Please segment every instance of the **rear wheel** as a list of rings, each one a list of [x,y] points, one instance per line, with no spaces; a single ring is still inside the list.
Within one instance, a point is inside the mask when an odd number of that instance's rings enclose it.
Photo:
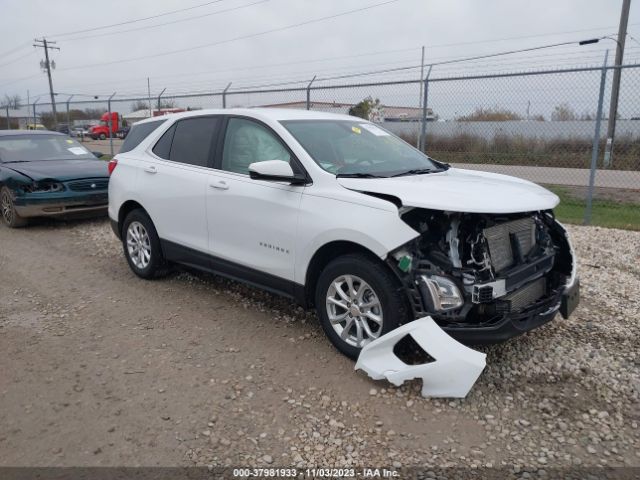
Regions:
[[[168,270],[167,263],[164,258],[162,252],[159,238],[153,223],[147,214],[142,210],[138,209],[131,212],[127,215],[123,223],[122,230],[122,238],[124,253],[130,267],[135,274],[142,278],[151,279],[160,277],[166,274]]]
[[[102,133],[99,134],[99,139],[101,140],[105,140],[107,138],[106,134]]]
[[[318,280],[316,289],[315,302],[323,330],[337,349],[349,357],[355,359],[365,345],[394,329],[408,320],[408,311],[402,288],[385,265],[362,254],[350,254],[337,258],[325,267]]]
[[[0,190],[0,207],[2,218],[5,224],[11,228],[18,228],[26,226],[28,222],[27,218],[20,217],[16,211],[13,199],[13,195],[8,187],[2,187]]]

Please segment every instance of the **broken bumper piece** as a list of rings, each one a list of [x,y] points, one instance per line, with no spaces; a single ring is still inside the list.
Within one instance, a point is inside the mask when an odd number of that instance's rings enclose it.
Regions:
[[[486,355],[471,349],[456,341],[446,333],[428,316],[401,326],[364,346],[354,368],[363,370],[374,380],[386,379],[397,387],[407,380],[421,378],[423,382],[422,393],[423,397],[446,397],[465,398],[486,365]],[[410,365],[401,360],[394,352],[394,348],[407,335],[411,336],[416,343],[435,360],[424,364]]]

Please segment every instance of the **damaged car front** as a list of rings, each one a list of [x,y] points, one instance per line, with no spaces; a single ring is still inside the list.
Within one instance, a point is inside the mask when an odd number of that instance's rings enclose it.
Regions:
[[[29,131],[9,130],[0,133],[0,210],[1,218],[6,225],[13,228],[25,226],[31,217],[68,217],[102,215],[106,213],[108,198],[108,170],[107,163],[98,159],[95,155],[75,140],[60,133],[45,131]]]
[[[579,285],[576,275],[576,262],[567,232],[554,216],[553,211],[560,199],[547,189],[523,179],[492,173],[454,168],[429,157],[378,125],[347,117],[333,120],[284,122],[286,127],[320,167],[333,175],[338,186],[361,195],[347,199],[352,204],[367,204],[367,196],[373,208],[380,208],[371,197],[388,202],[397,207],[397,214],[383,223],[372,221],[364,228],[370,236],[389,245],[394,235],[409,226],[414,234],[400,245],[392,245],[381,258],[386,262],[403,287],[411,312],[406,316],[398,314],[400,323],[429,316],[452,337],[470,344],[499,342],[537,327],[551,320],[558,311],[567,318],[575,308],[579,299]],[[371,213],[351,207],[358,216],[371,217]],[[357,224],[352,215],[346,224]]]
[[[409,207],[401,216],[404,221],[421,234],[418,238],[392,252],[387,261],[406,288],[415,318],[429,315],[446,331],[456,339],[475,344],[499,342],[533,329],[553,319],[558,311],[567,319],[579,301],[579,282],[576,276],[576,262],[566,230],[555,218],[551,210],[504,214],[449,212]]]

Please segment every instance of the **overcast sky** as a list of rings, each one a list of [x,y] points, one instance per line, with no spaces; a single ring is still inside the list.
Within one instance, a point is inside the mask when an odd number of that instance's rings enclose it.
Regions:
[[[103,2],[60,0],[0,0],[2,27],[0,31],[0,98],[6,93],[45,98],[48,94],[47,78],[38,65],[45,53],[31,46],[36,36],[56,40],[61,50],[53,52],[56,68],[53,81],[60,102],[70,94],[103,96],[117,91],[119,95],[146,94],[148,76],[153,94],[166,87],[168,93],[220,89],[230,81],[236,87],[309,80],[315,74],[320,78],[420,64],[420,46],[426,45],[426,63],[606,35],[616,35],[622,0],[547,0],[527,1],[501,0],[315,0],[221,0],[199,8],[206,0],[110,0]],[[558,47],[478,62],[435,67],[434,75],[454,75],[466,72],[521,70],[569,65],[601,64],[604,49],[616,47],[614,42],[603,41],[596,45]],[[627,39],[627,61],[640,61],[640,8],[637,0],[632,3],[629,32],[636,40]],[[375,76],[379,79],[419,77],[417,69]],[[315,20],[374,5],[369,9],[324,20]],[[254,36],[260,33],[305,22],[308,24]],[[189,7],[197,8],[169,15],[161,14]],[[117,27],[93,29],[121,22],[131,22]],[[136,22],[139,18],[152,16],[157,18]],[[191,51],[185,49],[209,44]],[[357,77],[358,82],[372,78]]]

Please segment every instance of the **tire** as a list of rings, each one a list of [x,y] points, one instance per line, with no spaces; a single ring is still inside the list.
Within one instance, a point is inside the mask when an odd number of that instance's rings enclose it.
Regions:
[[[163,255],[159,237],[153,223],[147,214],[140,208],[129,213],[124,220],[122,227],[122,241],[124,254],[131,269],[138,276],[145,279],[152,279],[162,277],[168,273],[168,267]]]
[[[315,303],[322,328],[329,339],[340,352],[353,359],[357,358],[363,346],[372,340],[389,332],[409,320],[409,313],[405,295],[399,282],[383,263],[362,254],[347,254],[334,260],[326,266],[318,278],[315,295]],[[349,310],[338,306],[328,298],[332,298],[350,307]],[[347,295],[348,290],[359,291],[362,286],[360,298],[356,295]],[[344,315],[343,319],[332,323],[329,317],[340,318]],[[381,320],[381,325],[372,319],[371,314]],[[362,340],[358,341],[358,330],[362,331]],[[353,308],[354,304],[363,306],[363,309]],[[335,285],[341,286],[342,296]],[[352,290],[349,286],[349,280],[353,286]],[[370,306],[377,302],[377,306]],[[352,301],[348,303],[346,298]]]
[[[99,134],[99,138],[100,140],[104,140],[108,137],[103,133],[100,133],[102,134]]]
[[[28,223],[28,219],[19,216],[15,209],[15,205],[13,200],[13,196],[10,189],[4,185],[0,190],[0,213],[3,221],[9,228],[20,228],[26,226]]]

